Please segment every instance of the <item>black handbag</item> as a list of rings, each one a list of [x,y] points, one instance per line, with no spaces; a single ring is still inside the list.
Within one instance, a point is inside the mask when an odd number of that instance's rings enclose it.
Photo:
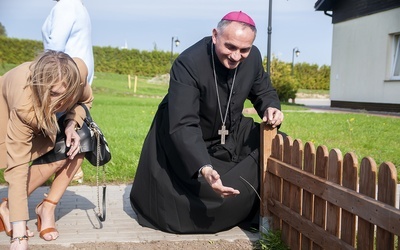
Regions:
[[[34,160],[33,160],[32,164],[47,164],[68,158],[67,153],[70,149],[66,147],[66,139],[64,121],[65,123],[66,114],[62,114],[58,119],[58,125],[60,129],[56,137],[54,148],[49,152]],[[83,123],[82,127],[76,131],[80,138],[80,148],[79,153],[89,153],[95,150],[96,143],[94,142],[93,136],[94,134],[86,123]]]
[[[107,141],[104,135],[98,125],[94,122],[86,105],[82,104],[80,105],[85,109],[86,113],[86,118],[83,120],[89,129],[91,134],[91,144],[93,150],[85,153],[85,157],[92,165],[97,167],[102,166],[109,162],[111,159],[111,153],[109,149]]]

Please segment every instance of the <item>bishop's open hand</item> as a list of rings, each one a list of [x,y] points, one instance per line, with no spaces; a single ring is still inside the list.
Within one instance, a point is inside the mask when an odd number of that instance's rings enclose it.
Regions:
[[[204,167],[201,172],[203,176],[209,184],[217,194],[221,195],[221,197],[234,196],[240,194],[239,190],[237,190],[231,187],[227,187],[223,185],[219,175],[218,172],[210,167]]]

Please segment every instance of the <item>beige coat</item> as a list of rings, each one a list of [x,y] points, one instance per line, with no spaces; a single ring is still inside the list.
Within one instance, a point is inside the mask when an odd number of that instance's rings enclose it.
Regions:
[[[8,194],[10,214],[10,221],[29,220],[27,187],[30,162],[48,152],[54,147],[56,135],[49,136],[45,136],[38,130],[36,122],[32,118],[34,114],[27,112],[32,108],[32,103],[30,97],[32,93],[30,88],[25,88],[30,71],[29,68],[31,61],[20,65],[0,77],[0,168],[6,168],[4,176],[9,185]],[[84,103],[90,108],[92,104],[93,97],[90,85],[86,83],[87,75],[87,69],[83,61],[78,58],[74,58],[80,70],[84,90],[79,102]],[[84,110],[81,106],[77,106],[68,114],[66,119],[74,119],[81,126],[86,115]]]

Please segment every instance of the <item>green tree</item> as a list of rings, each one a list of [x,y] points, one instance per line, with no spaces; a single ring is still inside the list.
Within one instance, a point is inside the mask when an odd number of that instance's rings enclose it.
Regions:
[[[291,74],[291,64],[286,63],[280,60],[275,57],[273,57],[271,64],[271,78],[272,84],[276,90],[278,94],[279,99],[283,102],[287,102],[291,99],[294,100],[298,89],[298,85],[295,79]]]
[[[7,37],[6,29],[5,28],[0,21],[0,37]]]

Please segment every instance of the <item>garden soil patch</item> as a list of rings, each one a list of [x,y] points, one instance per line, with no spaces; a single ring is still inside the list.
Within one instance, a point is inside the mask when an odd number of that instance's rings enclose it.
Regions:
[[[137,243],[122,243],[108,242],[86,243],[80,243],[72,244],[69,246],[64,246],[53,244],[30,245],[30,250],[55,250],[53,249],[62,250],[70,249],[77,250],[131,250],[135,249],[146,250],[157,250],[161,249],[166,250],[181,250],[185,249],[194,250],[201,250],[205,249],[210,250],[218,249],[241,250],[249,250],[253,249],[254,242],[247,240],[243,240],[227,241],[223,240],[213,241],[191,241],[157,241]]]

